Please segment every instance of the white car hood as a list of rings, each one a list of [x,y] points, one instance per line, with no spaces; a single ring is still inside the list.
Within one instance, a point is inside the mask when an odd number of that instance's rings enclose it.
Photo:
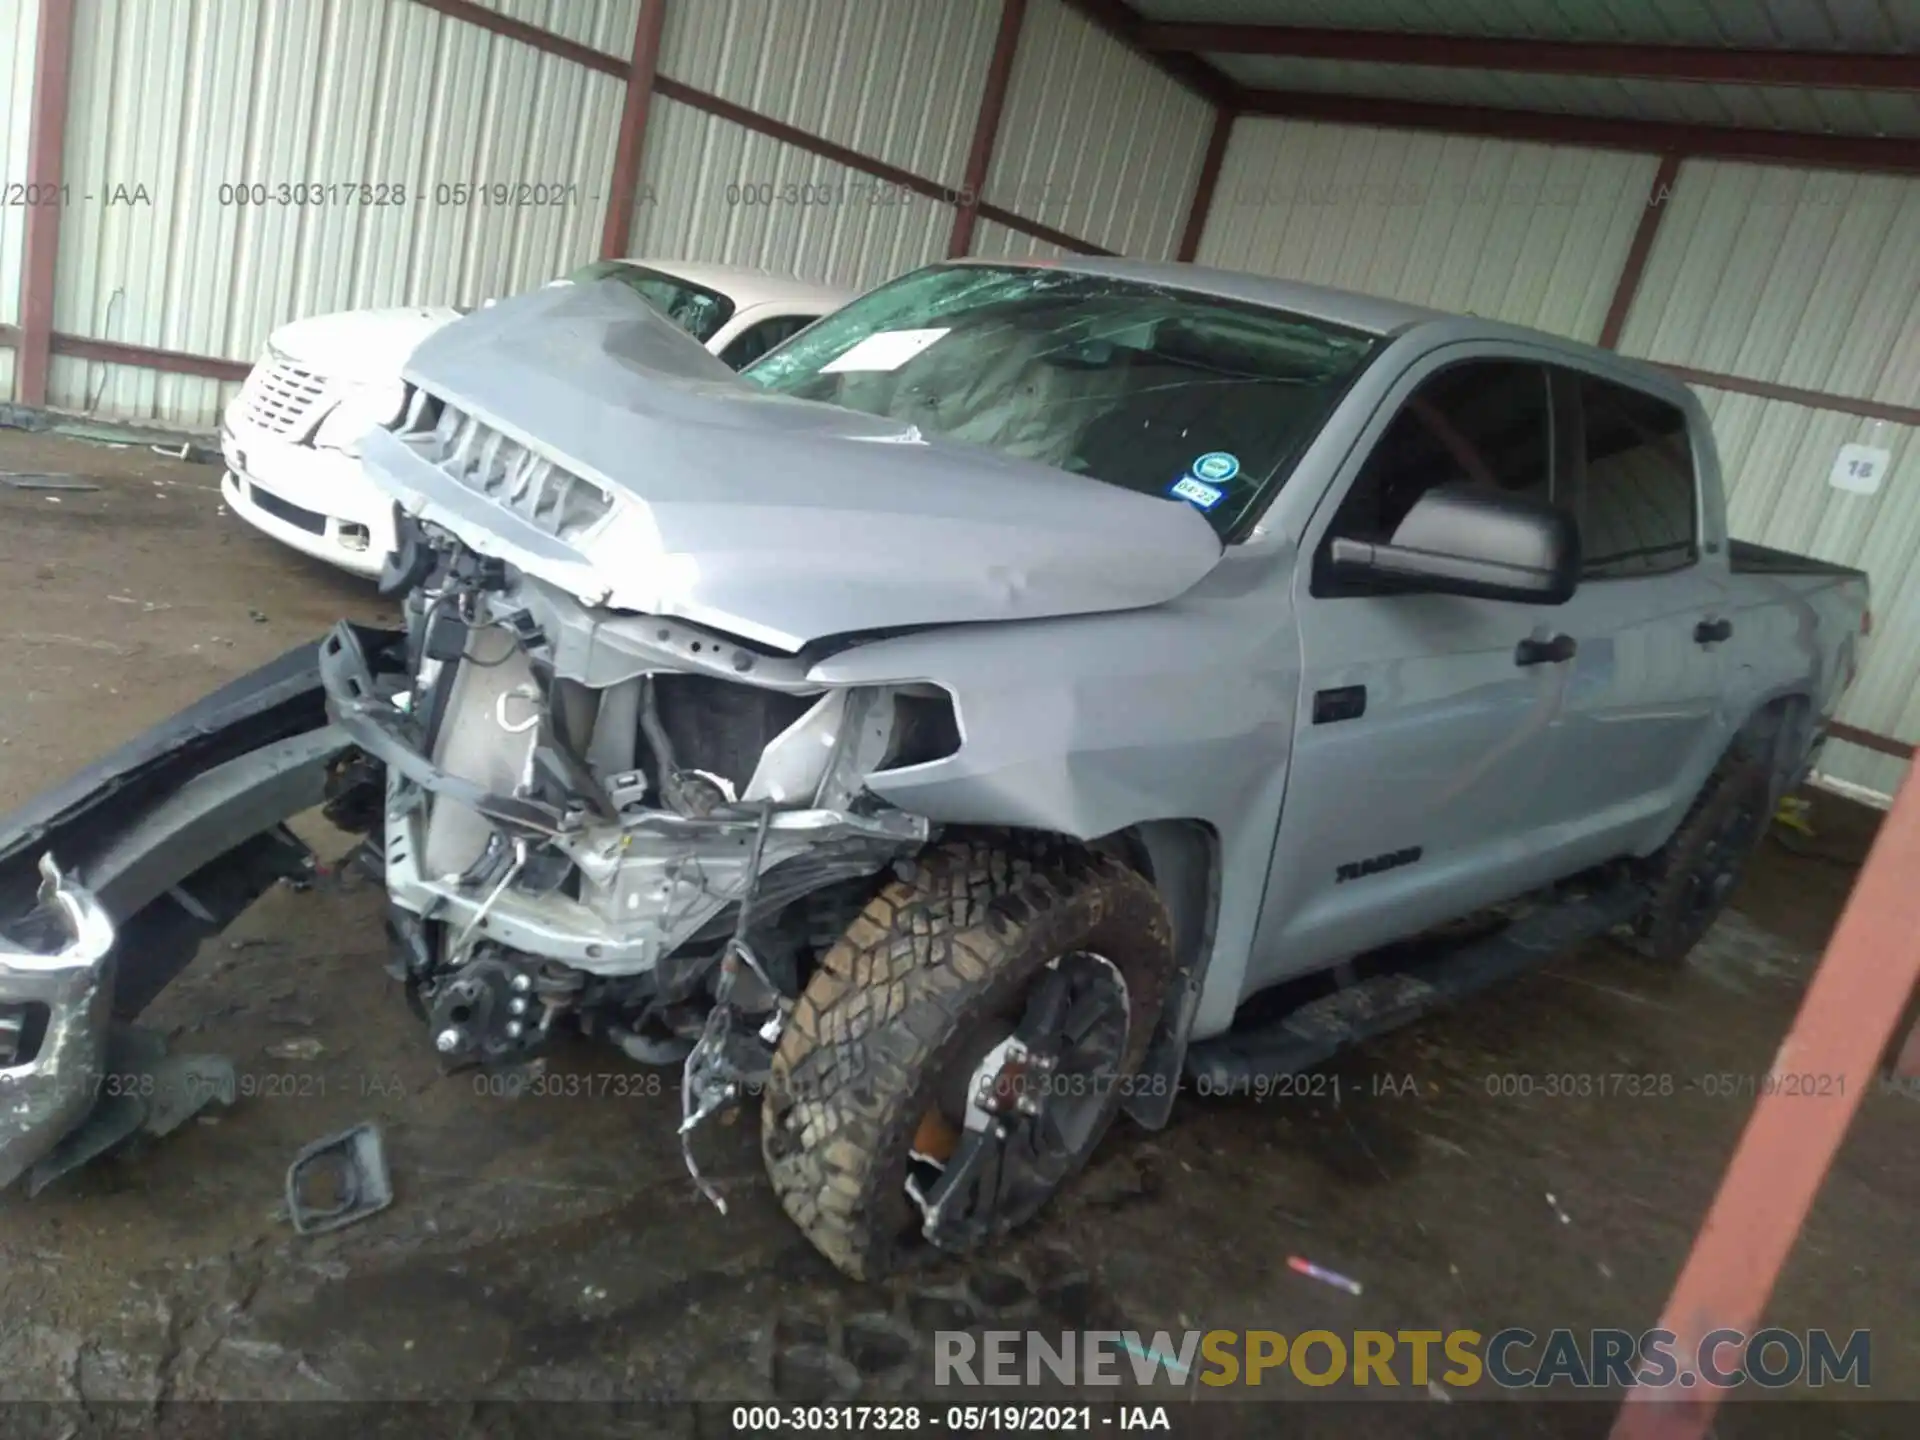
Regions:
[[[909,424],[771,394],[741,379],[621,285],[535,291],[474,314],[420,347],[404,376],[457,410],[438,435],[369,435],[364,472],[412,513],[596,606],[686,618],[791,652],[827,636],[877,629],[1113,611],[1156,605],[1183,593],[1218,565],[1223,548],[1211,526],[1190,506],[920,432]],[[534,516],[533,482],[498,485],[504,441],[591,483],[612,499],[612,510],[583,533],[564,535]]]
[[[326,377],[371,382],[395,378],[416,346],[437,331],[460,317],[463,312],[448,306],[421,306],[349,311],[305,318],[277,328],[268,339],[269,348],[304,368]]]

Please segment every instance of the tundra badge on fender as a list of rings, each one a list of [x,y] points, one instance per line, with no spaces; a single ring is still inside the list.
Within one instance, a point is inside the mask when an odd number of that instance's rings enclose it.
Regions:
[[[1423,856],[1422,846],[1404,848],[1366,859],[1342,864],[1336,867],[1336,883],[1341,883],[1417,863]]]

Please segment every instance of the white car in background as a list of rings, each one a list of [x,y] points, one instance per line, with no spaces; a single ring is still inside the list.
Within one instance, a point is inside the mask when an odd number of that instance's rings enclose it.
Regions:
[[[377,576],[394,541],[390,499],[362,477],[358,449],[367,432],[399,423],[410,398],[400,372],[417,344],[467,311],[452,307],[402,307],[344,312],[301,319],[273,331],[260,358],[223,417],[221,444],[227,468],[221,494],[236,514],[277,541],[360,575]],[[555,284],[618,279],[660,309],[730,366],[737,370],[858,294],[746,267],[624,258],[591,263]]]

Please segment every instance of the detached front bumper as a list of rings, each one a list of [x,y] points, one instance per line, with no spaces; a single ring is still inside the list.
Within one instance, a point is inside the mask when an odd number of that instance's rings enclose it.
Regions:
[[[40,907],[17,928],[32,940],[0,939],[0,1191],[46,1155],[90,1111],[104,1067],[112,994],[106,967],[115,936],[111,919],[91,894],[60,873],[50,856],[42,856]]]

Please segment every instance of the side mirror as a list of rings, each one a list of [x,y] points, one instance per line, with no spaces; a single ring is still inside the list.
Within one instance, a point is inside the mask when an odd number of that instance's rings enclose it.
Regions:
[[[1554,605],[1565,603],[1575,592],[1580,565],[1577,531],[1570,515],[1555,506],[1533,499],[1473,487],[1445,485],[1424,492],[1385,544],[1338,538],[1331,543],[1329,556],[1335,576],[1376,584],[1386,589],[1409,590]]]

